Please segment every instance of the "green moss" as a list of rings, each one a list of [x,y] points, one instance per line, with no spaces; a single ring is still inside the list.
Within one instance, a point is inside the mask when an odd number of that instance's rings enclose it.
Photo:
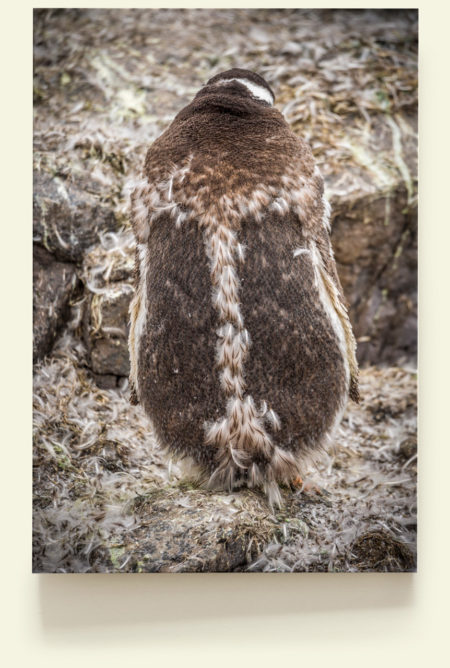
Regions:
[[[389,112],[391,107],[391,103],[388,95],[384,90],[380,89],[376,91],[375,92],[375,96],[379,106],[383,111],[388,112]]]
[[[34,103],[38,103],[45,100],[46,96],[43,90],[36,86],[34,86],[33,89],[33,99]]]
[[[63,72],[61,75],[60,79],[60,83],[63,87],[64,86],[68,85],[71,81],[71,77],[67,72]]]
[[[289,521],[289,527],[292,532],[301,534],[305,537],[307,537],[309,533],[309,528],[307,524],[302,520],[298,518],[294,518]]]
[[[109,548],[109,553],[110,559],[114,567],[114,568],[119,569],[121,565],[122,559],[123,556],[125,551],[125,546],[120,546],[122,547],[113,547]]]
[[[57,464],[60,469],[65,470],[75,470],[69,458],[65,455],[62,456],[57,459]]]
[[[192,480],[181,480],[177,485],[178,489],[181,491],[185,492],[199,489],[199,484]]]

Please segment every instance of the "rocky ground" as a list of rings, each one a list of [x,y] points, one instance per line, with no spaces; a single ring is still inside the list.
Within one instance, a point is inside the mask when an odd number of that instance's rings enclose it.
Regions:
[[[413,11],[230,10],[35,10],[34,143],[34,316],[35,462],[34,567],[35,571],[282,570],[411,570],[415,568],[415,384],[417,276],[417,14]],[[299,134],[309,140],[324,176],[333,211],[332,234],[337,262],[359,344],[358,353],[362,367],[362,406],[349,406],[330,453],[319,462],[311,478],[329,493],[320,495],[285,491],[285,509],[275,515],[257,493],[210,494],[181,479],[176,465],[169,474],[142,411],[128,403],[127,311],[132,292],[133,240],[128,221],[127,180],[139,174],[146,149],[209,77],[233,66],[255,69],[267,79],[276,93],[276,104]]]

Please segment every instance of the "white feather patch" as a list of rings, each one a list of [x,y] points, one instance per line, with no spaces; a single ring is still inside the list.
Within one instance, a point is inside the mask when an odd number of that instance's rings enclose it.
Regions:
[[[236,81],[246,86],[253,96],[266,102],[272,106],[274,101],[273,97],[268,89],[253,82],[245,78],[241,78],[233,77],[235,78],[226,79],[216,82],[217,85],[227,84],[231,81]]]
[[[135,294],[130,304],[130,327],[129,340],[130,362],[130,379],[134,386],[137,395],[139,398],[138,370],[139,350],[142,337],[144,333],[147,314],[147,283],[146,279],[148,267],[148,247],[144,244],[138,244],[139,272],[140,280]]]
[[[220,376],[221,387],[228,398],[225,416],[211,423],[205,423],[205,442],[218,448],[218,465],[210,479],[210,486],[223,486],[232,488],[235,483],[237,469],[248,469],[252,464],[253,457],[257,452],[270,459],[274,444],[263,426],[263,412],[257,410],[253,398],[245,394],[244,363],[249,351],[251,337],[245,328],[239,300],[239,281],[236,264],[244,262],[243,246],[237,241],[236,235],[232,230],[222,223],[211,220],[205,228],[205,245],[210,263],[213,292],[213,303],[223,325],[217,330],[216,364],[221,371]],[[267,405],[265,401],[264,413],[270,426],[276,431],[280,428],[279,418],[273,410],[267,411]],[[253,468],[252,480],[260,479]]]
[[[323,307],[330,321],[338,341],[339,348],[343,359],[347,386],[350,381],[350,372],[348,360],[346,334],[341,319],[342,315],[346,315],[346,313],[340,314],[338,309],[343,309],[338,296],[336,287],[330,297],[329,291],[331,284],[329,280],[325,285],[323,263],[319,252],[314,242],[311,242],[311,254],[315,276],[315,281],[319,292],[319,296]]]
[[[306,254],[310,253],[309,249],[303,248],[298,248],[293,251],[293,256],[294,258],[306,253]]]

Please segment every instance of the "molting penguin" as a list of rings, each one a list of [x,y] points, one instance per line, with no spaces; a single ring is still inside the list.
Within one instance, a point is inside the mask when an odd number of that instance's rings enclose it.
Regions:
[[[320,448],[342,416],[348,395],[358,401],[356,346],[330,244],[329,205],[325,199],[323,181],[307,144],[292,132],[280,112],[273,108],[274,94],[264,79],[249,70],[233,69],[212,77],[148,150],[142,175],[131,194],[132,224],[136,240],[135,295],[130,307],[131,323],[129,339],[132,401],[141,403],[151,419],[160,444],[177,458],[192,460],[210,489],[233,489],[242,485],[264,488],[271,504],[280,504],[279,483],[290,483],[301,474],[302,461]]]

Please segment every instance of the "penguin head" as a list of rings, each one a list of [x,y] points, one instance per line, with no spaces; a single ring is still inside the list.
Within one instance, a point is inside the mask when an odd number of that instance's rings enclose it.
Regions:
[[[274,94],[268,83],[259,75],[251,71],[238,68],[234,68],[218,74],[208,80],[201,92],[224,89],[224,91],[245,97],[250,97],[254,100],[266,106],[272,106],[274,102],[275,98]]]

